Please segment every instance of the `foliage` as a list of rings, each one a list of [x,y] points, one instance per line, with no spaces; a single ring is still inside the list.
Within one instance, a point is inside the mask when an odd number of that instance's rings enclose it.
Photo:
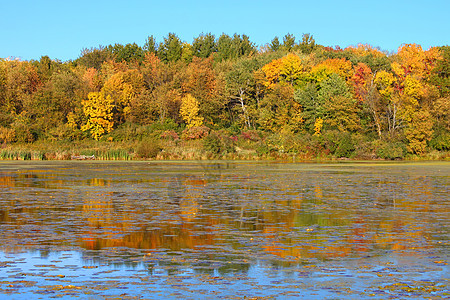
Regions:
[[[196,127],[186,128],[182,133],[182,139],[187,140],[192,140],[201,139],[205,137],[209,134],[210,129],[208,127],[204,126],[198,126],[200,127]]]
[[[259,132],[255,130],[246,130],[242,132],[241,131],[240,137],[241,139],[249,141],[260,141],[262,137],[261,136],[261,132]]]
[[[138,146],[136,150],[137,155],[141,158],[155,158],[162,149],[160,145],[159,141],[158,141],[154,139],[146,139],[142,141],[141,141]]]
[[[102,93],[93,92],[88,94],[88,99],[82,101],[83,111],[87,121],[81,128],[84,131],[89,131],[94,139],[98,140],[102,135],[111,131],[114,125],[112,111],[114,106],[113,101],[109,95],[105,97],[106,96]]]
[[[177,132],[173,130],[166,130],[168,131],[164,131],[160,136],[162,139],[166,139],[174,141],[178,141],[179,140],[179,136]]]
[[[289,54],[282,58],[273,61],[261,68],[265,76],[264,85],[270,89],[274,87],[278,83],[284,83],[292,85],[296,84],[302,77],[304,69],[300,57],[294,54]]]
[[[180,109],[180,113],[183,119],[186,123],[187,128],[198,127],[202,126],[203,124],[203,118],[199,116],[199,104],[197,100],[192,96],[188,93],[186,96],[182,98],[182,101]]]
[[[377,156],[384,159],[396,159],[403,158],[405,153],[406,153],[406,148],[404,144],[400,142],[383,142],[377,147],[376,154]]]
[[[158,49],[157,54],[160,59],[165,62],[174,62],[180,60],[182,55],[182,43],[178,36],[174,33],[169,33],[167,37],[164,38],[164,42],[160,43],[158,47]]]
[[[28,143],[74,143],[80,140],[99,140],[117,143],[128,141],[161,140],[169,144],[181,145],[183,140],[208,140],[186,144],[202,144],[211,153],[224,153],[227,143],[235,140],[248,151],[262,155],[283,155],[290,153],[308,156],[361,157],[378,157],[390,159],[403,157],[408,153],[426,158],[429,151],[448,151],[450,131],[449,68],[450,46],[434,47],[427,50],[416,44],[404,44],[394,53],[389,54],[371,45],[350,46],[344,49],[319,45],[310,34],[304,34],[298,43],[293,34],[273,38],[271,42],[259,48],[244,34],[223,34],[217,37],[210,33],[202,33],[192,41],[183,41],[174,33],[170,33],[159,42],[150,34],[142,48],[135,43],[117,44],[82,50],[80,57],[73,61],[63,62],[43,56],[38,60],[28,61],[0,59],[0,143],[6,147]],[[104,157],[116,157],[115,153],[101,152]],[[64,153],[60,157],[67,158],[70,154]]]
[[[215,41],[215,37],[214,35],[210,33],[205,34],[201,33],[198,37],[194,39],[192,46],[193,46],[194,55],[201,58],[207,58],[211,56],[211,54],[217,51],[217,46]]]
[[[355,146],[351,135],[349,132],[329,131],[324,134],[322,138],[325,148],[329,150],[331,154],[339,158],[342,157],[350,158],[355,149]]]
[[[221,155],[234,152],[234,143],[232,139],[227,135],[223,132],[219,131],[215,131],[213,132],[212,132],[207,136],[203,139],[203,146],[206,151],[211,153],[214,155]]]
[[[0,126],[0,143],[9,143],[14,142],[16,138],[16,134],[14,129],[3,127]]]
[[[448,131],[444,131],[440,132],[439,131],[435,131],[433,136],[432,137],[429,142],[429,145],[433,148],[440,151],[449,151],[450,149],[450,134]]]

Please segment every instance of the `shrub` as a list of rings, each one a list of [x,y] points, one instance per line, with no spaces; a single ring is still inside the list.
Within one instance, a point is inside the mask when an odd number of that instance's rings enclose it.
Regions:
[[[350,157],[353,153],[355,149],[355,147],[350,133],[343,133],[340,139],[339,139],[337,147],[334,153],[335,157]]]
[[[379,158],[388,159],[394,159],[403,158],[406,152],[406,147],[403,143],[399,142],[383,142],[378,146],[376,150],[376,154]]]
[[[136,150],[137,154],[140,158],[155,158],[162,149],[158,141],[154,139],[148,139],[143,141],[141,141]]]
[[[447,131],[442,130],[439,132],[440,131],[435,132],[435,133],[432,139],[430,140],[429,145],[433,148],[440,151],[445,151],[450,150],[450,133]]]
[[[330,150],[330,153],[337,157],[350,157],[353,153],[355,149],[355,145],[354,144],[350,132],[342,132],[333,130],[331,131],[327,131],[323,136],[323,143],[326,149]]]
[[[265,155],[267,155],[271,153],[273,149],[266,143],[262,141],[259,141],[256,146],[255,149],[256,153],[260,156]]]
[[[182,139],[187,140],[191,140],[200,139],[206,137],[209,133],[210,129],[208,127],[204,126],[199,126],[201,127],[196,127],[186,128],[182,133]]]
[[[0,126],[0,143],[10,143],[16,140],[16,133],[14,129],[3,127]]]
[[[227,153],[231,153],[235,151],[234,147],[234,143],[232,138],[226,135],[222,132],[213,132],[208,135],[208,136],[204,138],[203,142],[203,146],[205,150],[215,155],[225,154]]]
[[[30,126],[20,123],[18,124],[14,124],[15,136],[15,140],[20,143],[31,143],[35,141],[36,139],[36,133],[31,131]]]
[[[170,118],[167,118],[163,121],[165,122],[155,122],[153,123],[149,126],[151,131],[159,131],[176,130],[180,127],[179,126],[174,120]]]
[[[246,130],[248,131],[243,131],[240,136],[243,140],[252,141],[260,141],[261,139],[261,137],[258,131],[254,130]]]
[[[175,141],[179,140],[179,136],[178,133],[173,130],[166,130],[168,131],[164,131],[161,135],[162,140],[163,139]]]

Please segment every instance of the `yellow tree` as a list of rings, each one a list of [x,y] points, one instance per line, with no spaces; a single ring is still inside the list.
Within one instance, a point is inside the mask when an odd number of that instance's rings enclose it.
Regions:
[[[203,125],[203,117],[199,117],[199,104],[196,98],[189,94],[186,95],[186,96],[182,98],[182,100],[180,109],[180,113],[183,119],[186,123],[187,124],[187,128],[196,127]]]
[[[137,96],[141,91],[144,85],[144,81],[143,76],[138,70],[134,69],[133,70],[121,71],[113,75],[107,80],[102,89],[102,92],[106,95],[110,96],[114,103],[116,111],[115,120],[117,123],[121,123],[128,119],[131,109],[131,103]]]
[[[304,67],[300,57],[294,54],[290,53],[284,57],[273,61],[262,67],[262,70],[265,76],[263,84],[270,89],[274,87],[277,83],[281,83],[293,85],[303,76],[304,72]]]
[[[328,59],[317,65],[312,68],[310,72],[310,76],[316,81],[320,83],[321,82],[326,79],[332,74],[334,73],[340,76],[345,79],[347,79],[351,77],[353,73],[352,65],[350,61],[346,60],[345,58],[339,59]]]
[[[400,100],[396,92],[397,79],[391,72],[383,71],[379,71],[375,77],[374,82],[382,99],[383,104],[386,116],[388,128],[389,133],[393,134],[400,126],[399,116]]]
[[[349,46],[343,50],[348,51],[356,55],[361,57],[369,55],[371,55],[374,57],[378,58],[386,56],[386,54],[381,51],[380,50],[375,48],[368,44],[359,44],[356,46]]]
[[[88,94],[88,100],[82,100],[83,112],[87,120],[86,124],[80,128],[84,131],[90,131],[91,135],[94,139],[98,140],[103,134],[108,133],[113,129],[114,122],[113,121],[113,115],[112,111],[114,107],[112,98],[108,95],[105,97],[104,93],[100,92],[92,92]]]
[[[408,142],[408,150],[413,153],[422,154],[425,150],[427,141],[431,140],[433,123],[430,112],[430,104],[433,93],[433,87],[428,83],[433,69],[441,58],[438,48],[432,48],[424,52],[420,45],[412,44],[406,44],[400,47],[394,61],[391,66],[396,78],[396,92],[401,109],[401,117],[405,122],[405,128],[404,132]]]

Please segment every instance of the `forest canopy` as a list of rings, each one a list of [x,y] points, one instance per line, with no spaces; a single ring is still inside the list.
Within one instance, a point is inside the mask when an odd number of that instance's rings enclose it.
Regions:
[[[66,143],[88,139],[114,141],[155,139],[188,140],[203,140],[204,149],[219,154],[246,146],[260,153],[323,153],[339,157],[360,157],[401,158],[408,154],[420,156],[433,151],[448,152],[450,147],[450,78],[450,46],[433,47],[426,50],[416,44],[402,44],[395,53],[387,53],[373,46],[361,44],[344,48],[319,45],[309,33],[298,39],[292,34],[274,38],[265,45],[257,47],[246,34],[222,35],[217,37],[210,33],[202,33],[190,43],[183,41],[174,33],[170,33],[159,43],[150,35],[142,46],[135,44],[118,44],[82,50],[80,57],[72,61],[63,62],[43,56],[37,61],[23,61],[16,59],[0,58],[0,145],[24,145],[41,141],[60,141]]]

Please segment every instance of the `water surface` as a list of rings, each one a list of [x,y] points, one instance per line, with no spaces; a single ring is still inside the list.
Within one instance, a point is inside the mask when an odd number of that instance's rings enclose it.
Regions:
[[[286,299],[294,298],[314,299],[445,298],[449,296],[448,284],[449,228],[450,206],[449,199],[450,163],[357,163],[307,164],[212,162],[82,162],[0,162],[0,298],[27,299],[33,298],[128,299],[239,299],[247,297]]]

